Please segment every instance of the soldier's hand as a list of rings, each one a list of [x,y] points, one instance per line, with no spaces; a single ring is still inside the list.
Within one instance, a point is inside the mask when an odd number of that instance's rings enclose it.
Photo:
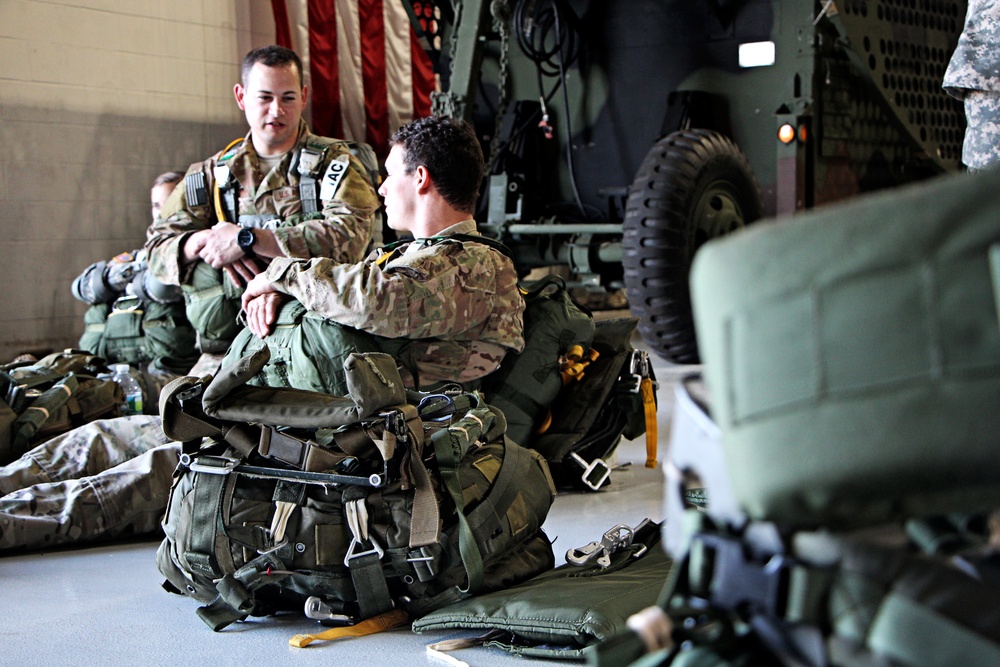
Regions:
[[[252,280],[257,275],[262,272],[260,267],[255,259],[245,256],[222,268],[232,281],[235,286],[241,288]]]
[[[244,257],[244,251],[237,245],[236,238],[239,227],[233,223],[225,222],[218,222],[209,230],[204,230],[210,232],[205,238],[205,242],[199,253],[200,258],[210,264],[213,268],[220,269]]]
[[[270,333],[282,306],[289,297],[284,294],[276,292],[269,292],[255,297],[248,301],[244,300],[244,313],[247,325],[255,335],[264,338]]]
[[[245,290],[242,296],[242,307],[245,312],[247,310],[249,302],[259,296],[277,292],[270,282],[263,273],[260,273],[248,282]]]

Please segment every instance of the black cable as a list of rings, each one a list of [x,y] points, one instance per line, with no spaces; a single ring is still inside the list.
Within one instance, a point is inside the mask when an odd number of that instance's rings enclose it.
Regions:
[[[586,213],[577,186],[572,153],[572,136],[565,70],[576,61],[579,53],[579,19],[564,0],[519,0],[514,9],[514,32],[522,52],[535,64],[540,96],[545,106],[558,89],[562,89],[564,123],[566,128],[566,156],[569,178],[575,200],[581,214],[586,218]],[[558,77],[558,82],[550,93],[546,95],[543,81],[544,77]]]

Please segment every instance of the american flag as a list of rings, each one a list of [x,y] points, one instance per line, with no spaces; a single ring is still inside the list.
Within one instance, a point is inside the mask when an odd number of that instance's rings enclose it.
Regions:
[[[320,135],[363,141],[371,145],[380,159],[386,158],[388,136],[403,123],[430,114],[430,92],[435,89],[435,76],[431,58],[421,44],[411,18],[416,18],[425,46],[427,33],[436,28],[428,20],[436,10],[433,1],[415,0],[272,0],[276,29],[276,44],[294,49],[302,59],[306,83],[309,87],[311,129]]]

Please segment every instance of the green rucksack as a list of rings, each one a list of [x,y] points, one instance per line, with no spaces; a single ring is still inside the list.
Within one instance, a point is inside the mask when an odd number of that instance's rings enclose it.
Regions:
[[[549,407],[563,387],[560,360],[573,346],[578,346],[581,354],[590,348],[594,333],[594,320],[590,311],[573,300],[562,278],[550,274],[522,291],[525,302],[524,321],[525,346],[521,353],[509,352],[504,358],[499,369],[485,379],[481,388],[492,404],[504,412],[508,425],[508,436],[520,444],[530,447],[534,430],[544,421]]]
[[[188,595],[206,604],[197,612],[215,631],[247,616],[295,609],[321,621],[348,623],[384,615],[396,608],[414,617],[471,595],[512,585],[553,567],[552,547],[540,528],[556,493],[543,458],[505,439],[503,417],[483,404],[475,394],[435,395],[405,391],[392,357],[381,353],[350,354],[343,365],[348,396],[246,385],[268,361],[267,347],[224,368],[209,384],[192,377],[177,379],[161,393],[160,408],[166,435],[185,443],[163,523],[165,537],[156,556],[168,590]]]
[[[0,466],[11,462],[36,445],[80,425],[99,419],[120,416],[124,397],[121,388],[113,380],[96,377],[109,371],[102,358],[77,350],[66,350],[46,356],[37,362],[17,363],[0,366]]]

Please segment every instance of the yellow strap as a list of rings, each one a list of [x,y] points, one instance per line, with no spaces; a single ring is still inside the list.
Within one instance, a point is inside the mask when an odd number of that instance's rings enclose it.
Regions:
[[[218,220],[220,222],[226,222],[223,207],[222,209],[221,200],[220,187],[217,179],[214,184],[214,202]],[[230,142],[225,148],[220,155],[225,155],[231,148],[244,140],[244,138],[240,137]]]
[[[288,640],[291,647],[304,648],[316,640],[334,640],[346,637],[356,637],[379,633],[409,623],[409,618],[404,611],[396,609],[374,617],[367,619],[352,626],[332,628],[319,634],[311,635],[297,635]]]
[[[645,465],[648,469],[657,467],[657,446],[658,436],[657,429],[656,404],[652,379],[650,378],[643,378],[640,383],[640,388],[643,398],[646,432],[646,445],[647,459]]]

